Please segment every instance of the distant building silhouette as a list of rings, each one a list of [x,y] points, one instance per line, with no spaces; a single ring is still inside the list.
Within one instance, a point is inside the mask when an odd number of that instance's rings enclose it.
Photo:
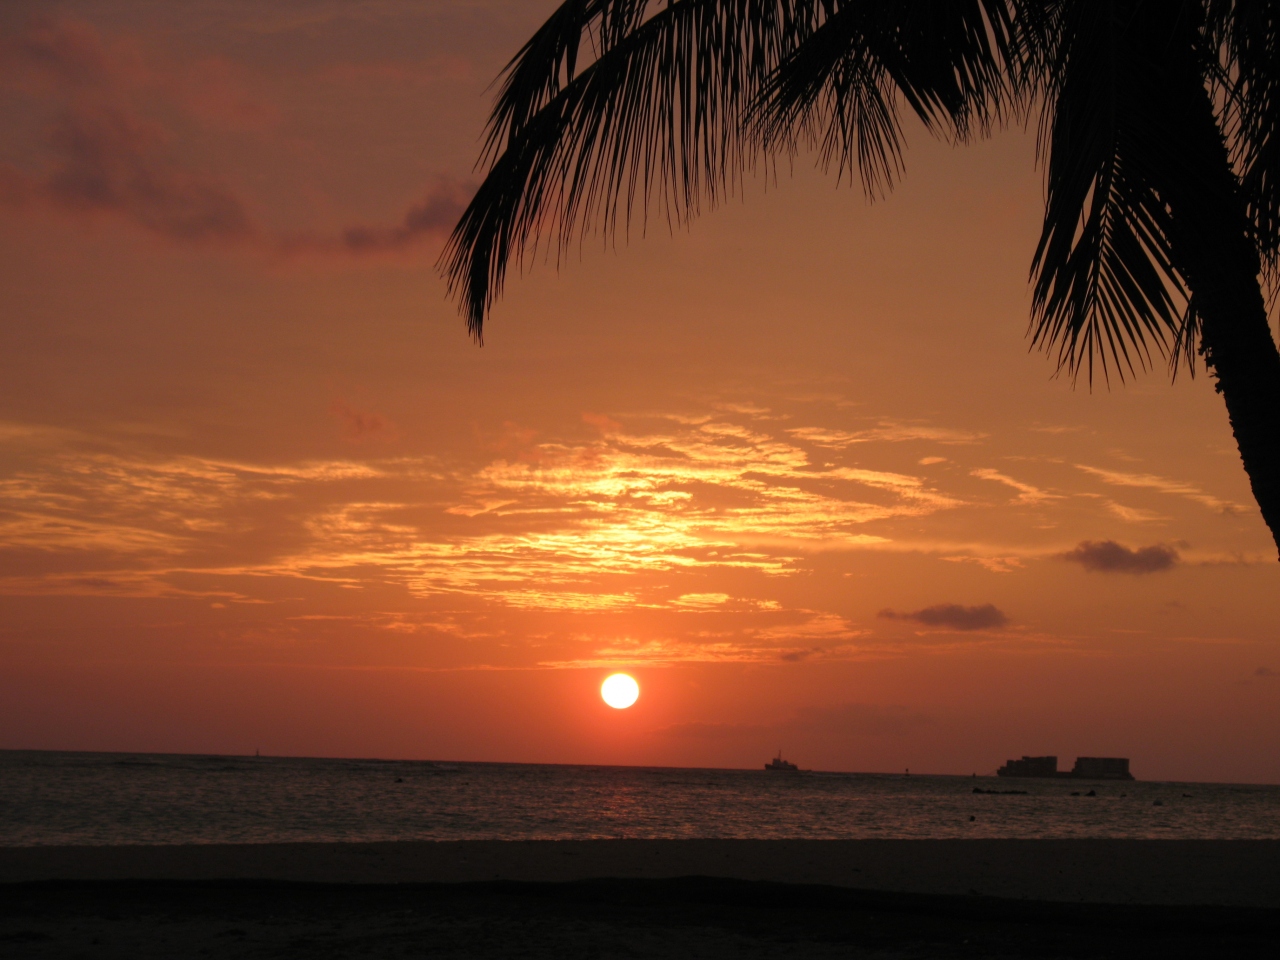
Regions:
[[[997,775],[1003,777],[1047,778],[1069,778],[1099,780],[1133,780],[1128,758],[1078,757],[1072,771],[1058,771],[1056,755],[1036,757],[1024,756],[1019,760],[1009,760],[997,770]]]
[[[996,772],[1003,777],[1058,777],[1057,756],[1047,756],[1037,757],[1023,756],[1021,760],[1010,760]]]
[[[1071,776],[1084,779],[1111,780],[1134,780],[1129,770],[1129,760],[1125,758],[1077,757]]]

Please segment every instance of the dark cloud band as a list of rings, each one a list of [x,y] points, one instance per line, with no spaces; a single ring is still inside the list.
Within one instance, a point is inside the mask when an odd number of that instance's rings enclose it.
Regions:
[[[1139,575],[1169,570],[1179,562],[1179,555],[1173,547],[1159,544],[1135,549],[1128,548],[1114,541],[1084,541],[1072,550],[1058,555],[1059,559],[1081,564],[1088,571],[1109,573],[1116,572]]]
[[[878,616],[885,619],[906,620],[933,627],[962,631],[1000,629],[1008,624],[1008,617],[991,603],[975,606],[964,606],[956,604],[939,604],[911,612],[900,612],[889,609],[879,611]]]

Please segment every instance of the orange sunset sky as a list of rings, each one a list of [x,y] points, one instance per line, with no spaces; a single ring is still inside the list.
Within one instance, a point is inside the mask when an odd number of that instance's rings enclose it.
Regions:
[[[1033,128],[956,148],[911,129],[902,184],[875,204],[799,157],[793,175],[748,178],[739,198],[673,234],[662,220],[513,276],[479,347],[469,339],[433,265],[471,187],[493,78],[555,4],[552,0],[127,0],[11,2],[0,7],[0,725],[0,748],[187,751],[594,763],[757,766],[780,748],[804,768],[983,773],[1022,753],[1130,756],[1138,778],[1280,782],[1280,570],[1210,379],[1156,370],[1125,383],[1073,384],[1027,342],[1028,270],[1043,207]],[[599,681],[617,669],[640,680],[641,700],[625,712],[602,705]]]

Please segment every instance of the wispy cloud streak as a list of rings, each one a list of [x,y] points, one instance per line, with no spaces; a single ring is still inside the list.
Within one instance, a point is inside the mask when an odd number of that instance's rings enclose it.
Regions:
[[[191,457],[162,459],[66,448],[8,477],[0,487],[0,536],[8,546],[81,555],[109,571],[151,571],[158,579],[179,568],[278,576],[375,578],[401,584],[419,596],[449,592],[486,597],[521,608],[622,607],[642,602],[637,590],[602,587],[604,580],[713,569],[754,571],[767,576],[789,576],[807,551],[887,543],[886,536],[866,529],[894,518],[923,516],[960,503],[907,474],[814,464],[803,449],[785,440],[719,417],[690,424],[667,419],[665,428],[649,432],[611,431],[586,444],[537,443],[520,460],[498,459],[468,473],[417,457],[259,466]],[[688,592],[671,602],[685,609],[708,606],[716,594]]]
[[[1110,470],[1084,465],[1077,465],[1079,469],[1112,485],[1150,489],[1166,494],[1183,497],[1216,511],[1233,512],[1242,509],[1240,505],[1205,492],[1198,486],[1189,482],[1173,480],[1149,474],[1137,474]]]

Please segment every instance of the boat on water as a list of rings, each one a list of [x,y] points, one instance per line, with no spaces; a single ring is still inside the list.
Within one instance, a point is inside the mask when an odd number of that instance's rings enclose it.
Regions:
[[[786,760],[782,759],[780,750],[778,756],[763,766],[766,771],[787,772],[799,772],[798,766]]]

